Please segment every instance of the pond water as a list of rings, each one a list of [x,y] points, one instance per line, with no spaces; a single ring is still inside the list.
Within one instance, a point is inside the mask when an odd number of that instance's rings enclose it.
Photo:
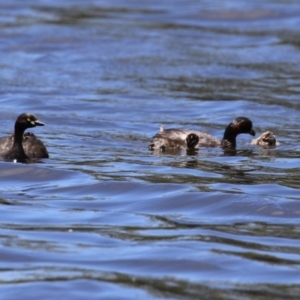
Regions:
[[[0,291],[2,299],[53,299],[57,296],[70,299],[298,299],[300,291],[300,145],[299,115],[300,111],[300,4],[296,1],[193,1],[189,0],[147,1],[103,1],[12,0],[0,3],[0,68],[1,136],[11,134],[16,117],[23,112],[35,113],[47,126],[31,129],[47,146],[51,158],[31,165],[0,161],[0,256],[1,260]],[[229,155],[219,148],[202,148],[196,153],[159,154],[150,152],[146,147],[161,125],[201,130],[221,138],[226,125],[237,116],[246,116],[251,119],[258,135],[267,130],[273,131],[281,145],[268,149],[251,145],[251,135],[240,135],[236,152]]]

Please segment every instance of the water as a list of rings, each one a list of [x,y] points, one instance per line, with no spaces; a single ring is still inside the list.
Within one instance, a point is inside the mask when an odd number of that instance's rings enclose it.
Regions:
[[[300,54],[299,50],[300,6],[296,1],[189,1],[185,0],[169,1],[31,1],[0,2],[0,52],[1,136],[11,134],[16,116],[23,112],[32,112],[48,126],[31,129],[47,145],[51,158],[40,163],[26,164],[0,162],[0,207],[1,211],[0,236],[0,292],[3,299],[53,299],[57,297],[70,299],[298,299],[300,290],[300,258],[299,237],[300,231],[299,172],[300,168],[299,93]],[[220,149],[202,149],[194,155],[184,153],[160,155],[148,152],[147,145],[160,126],[200,129],[220,138],[226,125],[234,118],[242,115],[250,117],[257,133],[272,130],[281,144],[276,148],[266,149],[250,145],[251,136],[239,135],[237,152],[229,155]]]

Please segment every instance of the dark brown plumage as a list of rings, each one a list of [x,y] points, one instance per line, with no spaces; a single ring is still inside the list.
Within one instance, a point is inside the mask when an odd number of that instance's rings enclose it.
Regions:
[[[29,132],[25,134],[24,133],[26,129],[31,128],[38,126],[46,126],[43,122],[39,121],[35,115],[28,113],[23,113],[16,119],[15,126],[14,135],[0,138],[0,156],[5,159],[10,160],[22,160],[29,159],[48,158],[49,156],[48,152],[44,144],[34,134]]]
[[[226,128],[224,132],[223,138],[221,141],[206,133],[198,131],[182,129],[165,129],[161,127],[159,132],[154,136],[148,147],[150,151],[151,150],[159,150],[163,151],[169,149],[193,149],[201,147],[213,147],[232,148],[236,148],[236,139],[237,135],[243,133],[247,133],[254,136],[255,132],[252,128],[252,124],[251,120],[245,117],[238,117],[229,124]]]

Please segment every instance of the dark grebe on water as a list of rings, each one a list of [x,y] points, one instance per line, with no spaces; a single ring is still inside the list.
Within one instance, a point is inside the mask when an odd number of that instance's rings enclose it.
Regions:
[[[252,128],[252,124],[251,120],[245,117],[238,117],[229,124],[226,128],[224,132],[223,138],[221,141],[210,135],[206,133],[198,131],[182,129],[165,129],[161,127],[159,132],[154,136],[148,147],[150,151],[151,150],[160,150],[162,151],[170,149],[193,149],[201,147],[213,147],[232,148],[236,148],[236,139],[237,135],[244,133],[254,136],[255,132]]]
[[[5,159],[10,160],[20,160],[42,158],[49,158],[48,152],[44,144],[32,133],[28,133],[24,134],[26,129],[31,128],[38,126],[46,126],[43,122],[39,121],[35,115],[28,113],[22,113],[17,119],[15,123],[14,134],[10,136],[0,138],[0,156]]]

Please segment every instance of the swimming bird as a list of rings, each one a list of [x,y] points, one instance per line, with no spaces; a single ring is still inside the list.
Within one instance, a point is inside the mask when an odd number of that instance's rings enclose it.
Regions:
[[[281,144],[276,140],[276,136],[271,131],[267,131],[263,133],[257,138],[252,140],[251,143],[251,144],[255,145],[266,146],[275,146]]]
[[[236,148],[236,139],[237,135],[244,133],[249,134],[255,137],[255,132],[252,127],[252,121],[245,117],[238,117],[231,122],[225,129],[223,137],[221,141],[210,135],[206,133],[198,131],[183,129],[172,128],[170,129],[165,129],[161,127],[159,132],[153,137],[148,147],[149,150],[162,150],[160,151],[175,149],[193,149],[201,147],[209,147]]]
[[[35,115],[28,113],[22,113],[17,119],[15,123],[14,130],[14,134],[10,136],[0,138],[0,156],[5,159],[10,160],[20,160],[42,158],[49,158],[48,152],[45,146],[42,141],[37,138],[34,134],[29,132],[25,134],[24,133],[26,129],[31,128],[38,126],[46,126],[43,122],[39,121]]]

